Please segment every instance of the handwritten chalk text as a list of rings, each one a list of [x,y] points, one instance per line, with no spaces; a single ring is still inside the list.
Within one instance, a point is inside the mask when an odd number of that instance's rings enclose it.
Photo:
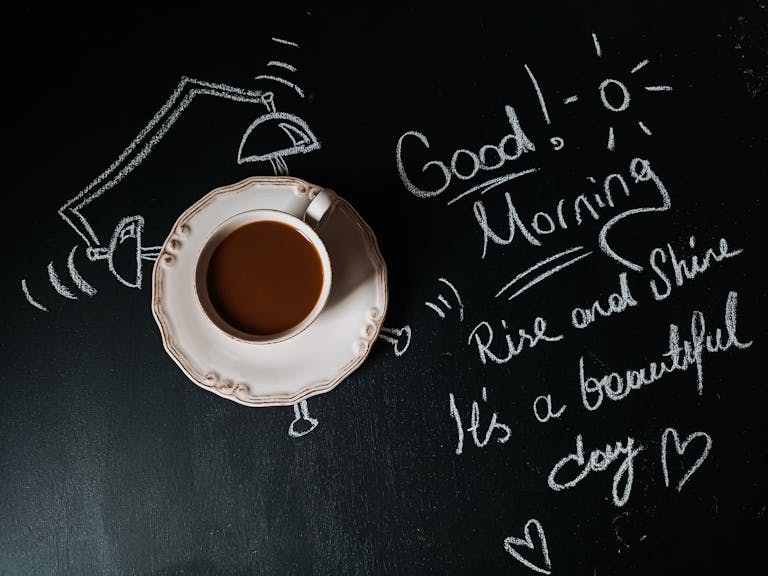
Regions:
[[[401,180],[408,191],[420,198],[434,197],[444,192],[449,186],[454,178],[464,181],[470,180],[481,171],[491,171],[499,169],[509,162],[517,160],[525,153],[535,151],[535,146],[523,131],[514,109],[510,106],[505,106],[505,113],[512,131],[502,137],[497,144],[482,145],[477,153],[467,149],[460,148],[453,153],[449,162],[431,159],[422,165],[421,172],[425,173],[429,170],[439,175],[438,185],[431,189],[420,188],[405,169],[404,146],[405,141],[417,140],[426,149],[430,149],[430,142],[425,135],[417,131],[408,131],[401,135],[396,146],[396,164]]]
[[[544,237],[569,228],[569,224],[578,227],[589,221],[585,216],[590,216],[593,222],[599,220],[604,216],[605,212],[615,208],[614,190],[622,191],[625,197],[630,197],[630,189],[624,177],[618,173],[611,173],[603,179],[603,192],[589,195],[583,193],[567,203],[565,198],[561,198],[556,204],[555,208],[549,211],[538,211],[531,217],[521,215],[513,201],[509,191],[504,193],[506,204],[506,216],[499,232],[491,228],[487,208],[482,200],[477,200],[473,206],[475,217],[483,237],[482,258],[486,256],[489,242],[503,246],[512,244],[518,234],[532,246],[541,246]],[[603,225],[598,234],[599,244],[605,254],[620,263],[636,271],[641,271],[642,267],[618,255],[608,241],[608,234],[616,223],[629,217],[649,212],[666,211],[671,207],[671,200],[664,185],[652,169],[649,160],[634,157],[629,166],[629,174],[635,183],[652,181],[660,199],[659,204],[626,209],[613,216]]]
[[[614,474],[612,489],[613,502],[617,506],[623,506],[627,501],[631,492],[634,476],[634,459],[643,448],[630,436],[625,442],[617,441],[613,445],[607,444],[604,449],[596,449],[591,451],[588,458],[585,453],[582,434],[576,436],[576,450],[556,463],[548,477],[548,484],[552,490],[558,491],[574,487],[591,473],[605,471],[609,466],[620,458],[624,458]],[[563,481],[562,477],[571,478]]]
[[[473,401],[471,406],[470,421],[470,425],[466,430],[470,435],[476,447],[483,448],[488,444],[497,430],[502,433],[496,436],[496,441],[501,444],[507,443],[511,435],[511,431],[508,426],[498,421],[498,414],[493,412],[483,439],[481,440],[478,434],[480,426],[480,410],[478,401]],[[450,414],[455,420],[458,434],[456,452],[457,456],[462,453],[464,444],[464,425],[455,401],[454,395],[449,392],[449,404]],[[487,396],[486,387],[482,388],[482,400],[487,403]]]
[[[585,328],[594,322],[600,317],[605,317],[625,311],[627,308],[636,306],[637,302],[632,295],[629,286],[626,271],[619,274],[619,289],[618,293],[611,293],[607,299],[607,304],[603,305],[597,300],[588,308],[581,308],[577,307],[572,310],[571,317],[572,323],[575,328],[581,329]]]
[[[604,398],[614,401],[623,400],[633,391],[660,380],[665,374],[680,371],[685,371],[695,366],[697,377],[697,389],[699,394],[703,394],[703,361],[704,353],[716,353],[726,351],[733,347],[743,349],[750,347],[752,342],[741,342],[737,334],[737,293],[731,290],[726,301],[724,319],[726,339],[723,343],[723,332],[719,327],[713,332],[707,332],[705,318],[702,312],[694,311],[691,317],[690,338],[680,342],[679,327],[675,324],[670,324],[668,351],[662,355],[667,359],[652,362],[646,367],[638,369],[627,369],[624,374],[613,372],[597,378],[586,375],[583,355],[579,361],[579,374],[582,399],[584,407],[590,411],[597,410],[602,405]]]
[[[563,339],[563,335],[550,336],[546,333],[547,323],[543,317],[537,317],[533,324],[533,336],[524,329],[518,329],[519,340],[515,343],[511,335],[507,332],[508,328],[505,320],[501,320],[501,324],[505,332],[505,338],[506,350],[502,350],[503,356],[496,355],[490,348],[494,340],[494,330],[487,321],[483,321],[476,325],[469,336],[468,345],[472,345],[474,340],[481,361],[484,365],[488,359],[497,364],[504,364],[521,353],[526,346],[529,350],[542,341],[553,342]]]
[[[713,261],[718,263],[723,260],[732,258],[739,255],[743,250],[739,249],[730,252],[726,238],[720,238],[718,249],[708,248],[702,256],[692,255],[686,258],[678,255],[670,244],[666,244],[666,251],[661,248],[655,248],[650,255],[650,266],[658,278],[650,280],[649,284],[654,298],[659,301],[666,299],[672,291],[673,287],[668,274],[663,265],[667,263],[667,254],[669,254],[669,261],[673,274],[675,287],[681,287],[687,280],[691,280],[708,270]],[[695,237],[690,235],[689,245],[692,250],[695,246]]]
[[[533,404],[533,411],[536,418],[540,423],[545,423],[554,418],[559,418],[565,410],[567,406],[563,404],[558,411],[553,412],[552,399],[550,394],[545,395],[541,395],[536,398]],[[544,403],[546,412],[542,415],[538,405],[542,400]]]

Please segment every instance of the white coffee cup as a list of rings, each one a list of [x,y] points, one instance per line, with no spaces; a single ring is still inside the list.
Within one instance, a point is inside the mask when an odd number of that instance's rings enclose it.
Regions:
[[[256,344],[273,344],[295,337],[313,323],[323,310],[331,290],[332,280],[332,265],[326,246],[316,230],[331,212],[337,200],[336,194],[330,190],[313,188],[314,195],[303,212],[291,213],[270,209],[255,209],[242,212],[229,218],[216,227],[203,245],[197,260],[194,285],[198,301],[206,315],[217,328],[233,339]],[[265,333],[259,330],[251,330],[244,327],[244,320],[231,310],[228,315],[217,301],[218,296],[209,292],[209,271],[211,263],[223,241],[231,237],[234,232],[254,223],[275,223],[289,227],[303,237],[316,252],[322,274],[322,279],[316,301],[310,310],[297,323],[275,332]],[[253,293],[261,292],[258,285],[260,281],[257,277]],[[263,300],[258,306],[262,309],[269,303]],[[253,263],[243,261],[244,268]],[[241,292],[245,289],[238,285],[237,290]],[[275,267],[282,270],[284,266]]]

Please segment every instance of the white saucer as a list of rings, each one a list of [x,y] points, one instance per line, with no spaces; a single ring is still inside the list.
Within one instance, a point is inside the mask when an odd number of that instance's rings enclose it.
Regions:
[[[272,344],[254,344],[230,338],[211,323],[199,303],[194,286],[196,260],[208,235],[223,221],[246,210],[266,208],[301,214],[318,188],[300,179],[288,177],[253,177],[232,185],[214,189],[184,212],[175,223],[153,268],[152,311],[161,332],[165,349],[188,377],[204,389],[241,404],[254,407],[291,405],[315,395],[331,390],[363,362],[378,334],[385,315],[388,301],[386,268],[373,232],[354,209],[342,198],[317,230],[330,255],[333,278],[330,296],[323,311],[307,329],[288,340]]]

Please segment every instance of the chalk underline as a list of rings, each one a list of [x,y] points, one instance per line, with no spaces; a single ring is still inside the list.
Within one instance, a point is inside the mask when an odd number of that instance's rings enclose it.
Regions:
[[[464,197],[481,189],[481,194],[485,194],[486,192],[499,185],[525,175],[538,171],[538,168],[533,168],[516,173],[512,173],[485,181],[471,188],[460,194],[446,203],[450,205]]]

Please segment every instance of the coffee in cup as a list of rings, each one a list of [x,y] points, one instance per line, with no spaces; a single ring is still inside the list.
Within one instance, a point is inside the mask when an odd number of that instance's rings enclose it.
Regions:
[[[200,304],[208,317],[215,325],[233,338],[255,343],[275,343],[297,335],[313,322],[322,310],[330,293],[331,281],[331,262],[324,244],[314,228],[325,217],[336,199],[331,191],[323,191],[311,202],[303,219],[289,213],[267,209],[246,211],[230,218],[217,227],[204,245],[197,263],[195,286]]]

